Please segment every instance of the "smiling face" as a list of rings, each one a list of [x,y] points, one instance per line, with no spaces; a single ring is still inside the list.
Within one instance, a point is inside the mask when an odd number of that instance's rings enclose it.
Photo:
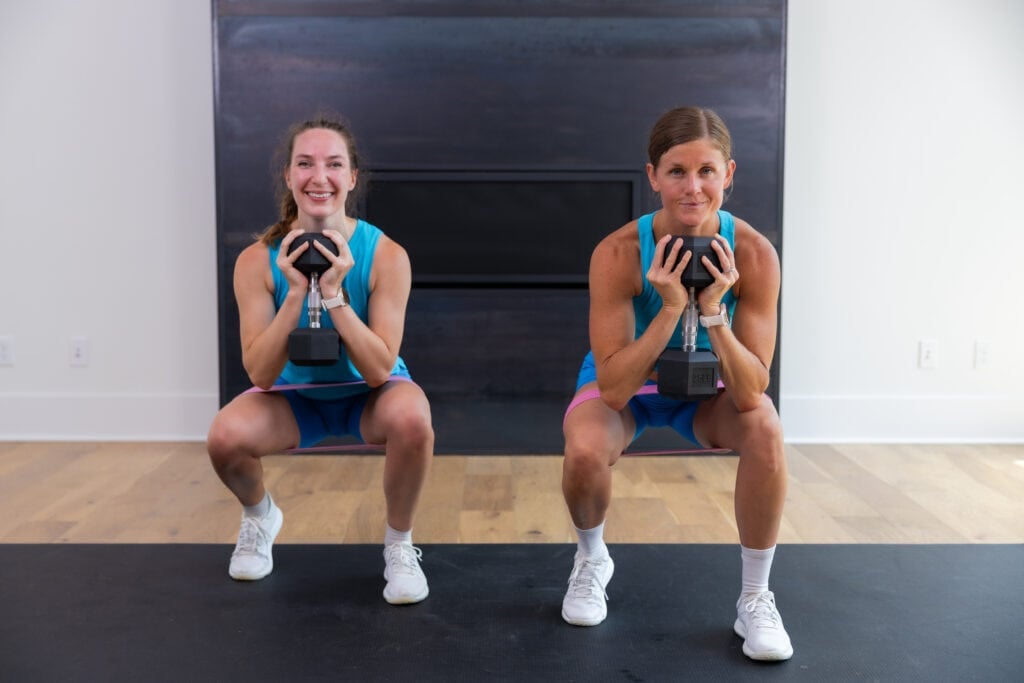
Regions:
[[[324,220],[339,213],[344,217],[345,205],[349,192],[356,186],[357,172],[353,165],[349,149],[343,136],[332,130],[321,128],[313,128],[303,131],[294,138],[289,165],[285,172],[285,181],[297,205],[300,218],[304,216],[318,220]]]
[[[712,234],[718,230],[717,212],[722,206],[726,189],[730,186],[735,168],[735,161],[726,159],[720,147],[710,138],[703,138],[672,146],[659,158],[657,166],[647,163],[647,172],[652,189],[660,195],[664,209],[671,224],[683,226],[701,234]]]

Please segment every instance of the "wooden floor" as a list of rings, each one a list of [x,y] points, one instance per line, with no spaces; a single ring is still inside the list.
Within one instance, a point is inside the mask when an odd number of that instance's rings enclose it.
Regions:
[[[790,482],[780,543],[1024,543],[1024,445],[788,445]],[[213,473],[202,443],[82,443],[0,442],[0,543],[234,543],[240,508]],[[560,490],[561,458],[556,456],[450,456],[436,455],[419,509],[414,535],[416,543],[563,543],[575,540]],[[613,501],[604,533],[607,542],[736,543],[732,498],[736,456],[651,456],[623,458],[613,471]],[[380,543],[383,536],[382,455],[281,455],[264,459],[267,484],[286,516],[278,543]]]

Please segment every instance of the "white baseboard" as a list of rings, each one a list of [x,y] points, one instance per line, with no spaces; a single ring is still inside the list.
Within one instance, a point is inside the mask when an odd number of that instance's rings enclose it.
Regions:
[[[15,441],[184,441],[205,440],[210,425],[220,405],[217,394],[26,394],[0,393],[0,440]]]
[[[1021,397],[1004,395],[980,396],[798,396],[781,394],[780,409],[786,441],[792,443],[1024,443],[1024,401]]]

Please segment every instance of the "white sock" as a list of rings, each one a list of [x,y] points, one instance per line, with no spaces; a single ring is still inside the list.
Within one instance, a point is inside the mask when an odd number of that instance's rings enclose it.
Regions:
[[[385,545],[389,545],[397,543],[401,543],[412,544],[412,530],[404,531],[398,531],[386,524]]]
[[[753,549],[741,546],[742,570],[742,595],[758,594],[769,590],[769,577],[776,546],[761,550]]]
[[[578,536],[578,549],[581,555],[589,557],[599,557],[609,555],[608,550],[603,538],[604,521],[597,526],[587,530],[583,530],[574,527]]]
[[[255,505],[251,506],[243,506],[244,516],[251,517],[261,518],[266,516],[269,512],[271,508],[271,498],[269,492],[265,492],[263,499]]]

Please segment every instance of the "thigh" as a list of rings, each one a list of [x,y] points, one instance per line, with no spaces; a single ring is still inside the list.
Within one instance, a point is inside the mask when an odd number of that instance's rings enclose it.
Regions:
[[[418,430],[431,429],[432,421],[429,402],[421,387],[410,381],[398,381],[392,380],[370,392],[359,420],[360,430],[364,440],[369,443],[386,443],[389,434],[398,429]]]
[[[210,428],[209,440],[227,448],[242,449],[261,455],[278,452],[297,446],[299,442],[299,429],[290,404],[284,397],[274,392],[259,393],[255,392],[239,395],[218,412]]]
[[[589,383],[580,387],[573,401],[576,405],[566,415],[563,422],[563,432],[565,439],[565,455],[570,458],[577,453],[607,453],[609,465],[614,464],[633,438],[636,430],[636,421],[629,405],[620,411],[615,411],[602,401],[598,396],[576,403],[578,398],[582,398],[596,388],[596,383]]]
[[[693,430],[700,444],[706,447],[728,448],[741,453],[752,440],[779,440],[781,436],[780,418],[770,398],[764,395],[759,406],[755,410],[741,412],[737,410],[727,392],[723,391],[713,398],[700,403],[693,421]]]

